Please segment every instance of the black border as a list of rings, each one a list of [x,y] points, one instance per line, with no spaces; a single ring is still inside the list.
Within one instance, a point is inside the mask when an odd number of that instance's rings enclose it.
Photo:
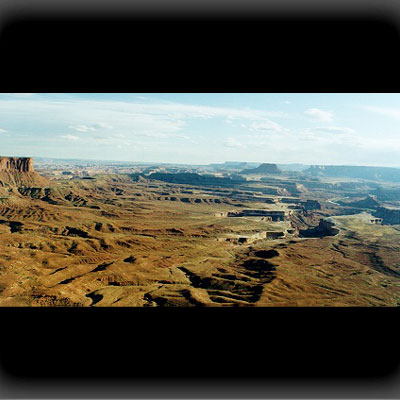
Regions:
[[[316,16],[301,18],[265,15],[261,13],[247,18],[193,18],[151,18],[147,16],[115,19],[97,19],[50,17],[20,17],[0,22],[0,51],[2,55],[0,88],[2,92],[252,92],[394,92],[399,85],[397,81],[399,30],[395,20],[376,15],[338,17]]]
[[[88,378],[146,378],[227,379],[238,378],[257,379],[306,378],[343,379],[388,377],[400,367],[400,355],[396,332],[400,308],[230,308],[108,308],[1,308],[2,325],[7,328],[2,334],[5,345],[0,352],[3,368],[11,374],[22,377],[69,379]]]
[[[145,397],[155,393],[154,382],[176,382],[182,389],[189,382],[197,382],[196,390],[188,388],[185,397],[208,396],[201,382],[225,382],[228,391],[212,391],[212,397],[257,397],[280,396],[288,392],[288,381],[301,389],[293,397],[301,397],[303,383],[329,382],[318,392],[322,397],[330,395],[323,390],[334,382],[349,385],[359,382],[365,397],[387,393],[393,396],[393,380],[398,371],[399,351],[396,326],[399,310],[394,308],[340,308],[130,309],[5,309],[0,309],[2,381],[9,397],[16,393],[46,397],[46,388],[53,387],[52,396],[107,397]],[[400,85],[397,75],[400,70],[399,39],[396,21],[378,14],[341,16],[314,15],[301,18],[279,14],[271,16],[265,12],[214,18],[196,17],[189,13],[178,18],[146,15],[101,17],[95,19],[44,15],[31,17],[22,12],[2,21],[0,40],[1,70],[0,91],[8,92],[399,92]],[[124,391],[121,387],[141,381],[142,391]],[[81,391],[86,381],[104,391]],[[103,389],[106,382],[113,383],[114,392]],[[248,384],[247,391],[236,389],[239,382]],[[344,392],[345,397],[358,397],[360,392]],[[371,384],[379,385],[380,391],[373,390]],[[169,397],[168,391],[155,397]],[[273,391],[275,382],[282,389]],[[172,391],[177,398],[183,392]]]

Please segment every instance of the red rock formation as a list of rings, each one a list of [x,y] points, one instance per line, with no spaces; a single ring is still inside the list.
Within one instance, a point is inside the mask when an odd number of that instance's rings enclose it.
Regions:
[[[49,184],[48,180],[35,172],[33,165],[33,159],[29,157],[19,158],[21,157],[0,157],[0,187],[43,187]]]
[[[0,157],[0,171],[7,171],[30,172],[34,172],[33,161],[33,159],[29,157],[22,158],[18,157]]]

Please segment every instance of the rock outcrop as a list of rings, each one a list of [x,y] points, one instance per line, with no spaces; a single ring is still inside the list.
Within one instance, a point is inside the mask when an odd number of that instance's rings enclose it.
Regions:
[[[259,167],[252,169],[246,169],[241,172],[241,174],[256,174],[260,175],[277,174],[281,174],[281,169],[280,171],[276,164],[266,163],[262,163]]]
[[[368,195],[367,197],[358,200],[352,201],[340,201],[339,199],[338,203],[344,206],[347,206],[359,208],[364,208],[375,209],[380,207],[380,203],[377,200],[375,196]]]
[[[34,171],[33,158],[27,157],[22,158],[18,157],[0,157],[0,187],[38,187],[48,185],[48,180]]]
[[[195,173],[178,173],[174,174],[168,173],[153,173],[147,176],[148,179],[163,181],[165,182],[179,184],[199,185],[210,186],[229,186],[245,182],[244,178],[238,176],[230,177],[219,177],[211,175],[202,175]]]
[[[314,165],[304,171],[305,174],[309,174],[315,176],[344,177],[377,181],[383,181],[400,182],[400,168],[382,167],[354,166],[343,166],[329,165],[325,166],[321,165]]]
[[[391,208],[385,207],[379,207],[374,214],[375,217],[380,218],[383,220],[383,224],[394,225],[400,224],[400,209]]]
[[[272,221],[276,222],[277,221],[284,221],[285,219],[285,212],[283,211],[277,210],[279,211],[271,210],[264,210],[260,209],[254,210],[247,209],[245,210],[228,212],[226,217],[271,217]]]
[[[33,162],[33,158],[27,157],[22,158],[18,157],[1,157],[0,155],[0,171],[23,172],[34,172]]]
[[[321,207],[320,203],[316,200],[311,200],[309,199],[304,202],[300,203],[303,205],[304,209],[308,211],[313,210],[317,210],[321,209]]]
[[[303,230],[299,230],[299,236],[303,238],[311,238],[309,237],[319,238],[327,236],[335,236],[339,233],[339,229],[335,228],[335,224],[332,222],[325,219],[321,219],[318,226],[316,227]]]

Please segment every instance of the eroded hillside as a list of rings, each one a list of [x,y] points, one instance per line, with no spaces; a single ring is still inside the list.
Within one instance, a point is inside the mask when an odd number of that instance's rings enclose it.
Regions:
[[[297,182],[281,176],[278,181],[273,177],[255,182],[237,179],[231,188],[227,183],[219,187],[217,178],[210,187],[197,178],[195,183],[172,183],[170,177],[104,173],[85,177],[51,179],[40,177],[32,184],[28,181],[20,183],[10,179],[4,183],[0,195],[0,306],[372,306],[394,306],[400,304],[400,262],[399,225],[373,225],[372,206],[384,206],[379,200],[369,201],[356,200],[347,206],[336,200],[344,191],[334,183],[322,183],[318,186],[315,180]],[[31,171],[16,172],[27,174],[35,173]],[[356,186],[344,190],[355,190]]]

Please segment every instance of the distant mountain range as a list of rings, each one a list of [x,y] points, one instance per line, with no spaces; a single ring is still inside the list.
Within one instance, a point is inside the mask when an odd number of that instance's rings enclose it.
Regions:
[[[223,163],[214,163],[206,165],[206,167],[212,168],[216,170],[232,170],[230,169],[238,170],[242,170],[255,168],[259,167],[263,163],[259,162],[247,162],[231,161],[227,161]],[[294,163],[292,164],[275,164],[279,169],[283,171],[295,171],[300,172],[310,167],[311,166],[299,163]]]
[[[61,158],[39,157],[33,157],[35,164],[43,164],[66,165],[94,165],[92,164],[101,165],[123,165],[121,166],[128,165],[154,165],[154,163],[146,162],[135,162],[125,161],[103,160],[98,160],[82,159],[76,158],[78,159]]]
[[[191,168],[193,171],[197,169],[207,171],[233,171],[244,174],[272,174],[277,173],[274,167],[275,172],[266,165],[274,165],[279,172],[285,172],[298,173],[310,175],[317,177],[342,177],[371,180],[379,180],[396,182],[400,182],[400,168],[390,167],[355,166],[337,165],[314,165],[297,163],[287,164],[274,164],[255,162],[227,161],[223,163],[197,164],[189,164],[146,162],[102,160],[74,159],[44,157],[33,157],[35,165],[43,164],[66,165],[76,165],[123,166],[127,167],[132,166],[147,166],[171,168],[176,167],[180,168],[185,167]]]
[[[354,166],[342,166],[330,165],[326,166],[320,165],[314,165],[302,172],[315,176],[340,177],[344,177],[371,180],[379,180],[395,182],[400,182],[400,168],[382,167]]]
[[[266,163],[264,163],[255,168],[249,169],[245,169],[240,173],[243,174],[257,174],[262,175],[267,174],[281,174],[282,172],[277,166],[276,164]]]

